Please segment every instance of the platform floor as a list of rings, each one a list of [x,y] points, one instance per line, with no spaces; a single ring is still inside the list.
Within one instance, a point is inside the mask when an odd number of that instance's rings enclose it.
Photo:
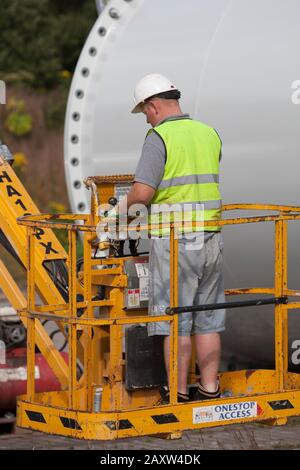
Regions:
[[[252,450],[265,450],[269,449],[280,450],[300,450],[300,417],[291,418],[286,426],[272,427],[257,423],[240,425],[242,424],[212,428],[204,430],[184,431],[182,439],[173,441],[152,437],[129,438],[116,441],[85,441],[64,437],[49,435],[43,433],[16,428],[16,432],[12,434],[0,435],[0,450],[26,449],[39,450],[130,450]]]

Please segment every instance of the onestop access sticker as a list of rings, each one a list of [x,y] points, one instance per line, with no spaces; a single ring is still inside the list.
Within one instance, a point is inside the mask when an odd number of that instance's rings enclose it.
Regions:
[[[215,422],[236,420],[245,418],[256,417],[257,415],[257,402],[251,401],[244,402],[223,404],[213,406],[194,408],[193,411],[193,424],[198,424],[202,423]]]

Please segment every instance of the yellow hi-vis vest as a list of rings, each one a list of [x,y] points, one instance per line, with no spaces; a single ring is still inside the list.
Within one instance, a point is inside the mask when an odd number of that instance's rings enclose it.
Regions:
[[[149,224],[168,223],[170,220],[183,223],[179,233],[189,233],[193,231],[202,231],[203,227],[193,229],[188,222],[195,221],[219,221],[221,217],[222,200],[219,190],[219,163],[221,148],[221,142],[216,130],[200,122],[185,117],[181,119],[168,120],[149,131],[157,133],[164,142],[166,153],[166,161],[164,174],[151,202],[151,213],[149,217]],[[152,236],[169,236],[170,228],[153,228],[149,230]],[[220,226],[206,226],[204,230],[212,232],[220,231]]]

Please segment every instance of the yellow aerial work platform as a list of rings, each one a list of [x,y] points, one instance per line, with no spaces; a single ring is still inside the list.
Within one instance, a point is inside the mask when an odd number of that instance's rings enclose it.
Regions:
[[[111,439],[158,434],[173,438],[179,437],[183,430],[257,421],[263,421],[275,425],[285,424],[290,416],[300,415],[300,374],[288,372],[288,313],[290,309],[300,309],[300,302],[288,300],[300,295],[300,291],[289,290],[287,284],[287,226],[289,221],[300,219],[300,207],[273,206],[244,204],[223,206],[223,211],[270,211],[272,215],[225,219],[220,222],[220,226],[270,222],[275,224],[275,279],[274,288],[230,289],[226,291],[227,296],[251,294],[270,296],[263,299],[228,303],[228,307],[274,304],[275,316],[275,370],[246,370],[219,374],[223,398],[177,404],[177,351],[178,313],[184,309],[177,308],[178,260],[178,241],[175,235],[176,223],[171,224],[170,249],[170,307],[167,314],[156,317],[148,316],[147,308],[137,303],[134,308],[128,308],[128,275],[125,264],[129,259],[139,262],[139,257],[111,256],[104,258],[95,258],[91,240],[95,238],[96,226],[99,221],[97,210],[99,203],[106,203],[126,191],[132,180],[130,176],[88,178],[87,183],[92,192],[91,213],[87,215],[49,215],[25,216],[18,221],[27,228],[28,305],[18,313],[27,321],[28,380],[27,395],[18,399],[17,422],[19,426],[49,433],[85,439]],[[130,390],[126,387],[126,361],[123,343],[124,332],[127,325],[144,324],[158,321],[170,321],[170,404],[157,406],[159,396],[158,387]],[[67,263],[69,274],[69,302],[60,304],[46,303],[41,306],[35,305],[36,263],[36,230],[54,228],[68,231],[69,247]],[[34,368],[37,321],[50,318],[67,327],[69,354],[68,385],[61,392],[35,393]],[[76,247],[76,237],[79,232],[83,237],[83,260],[78,269]],[[78,344],[83,335],[85,339],[81,373],[78,368]],[[196,384],[196,364],[193,358],[190,370],[189,383]],[[54,352],[53,346],[44,348],[43,353],[48,361]],[[102,387],[102,400],[94,408],[94,400]],[[82,289],[83,297],[78,297],[78,285]],[[100,286],[104,289],[101,296],[97,295]],[[51,361],[54,370],[57,365]]]

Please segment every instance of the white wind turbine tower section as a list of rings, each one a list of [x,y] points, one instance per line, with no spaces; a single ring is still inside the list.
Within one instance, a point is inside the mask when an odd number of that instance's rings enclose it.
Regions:
[[[300,0],[111,0],[99,16],[85,44],[78,62],[71,87],[66,117],[65,136],[65,166],[69,195],[73,212],[88,212],[89,195],[81,181],[87,176],[134,173],[147,127],[144,117],[131,115],[133,90],[137,81],[145,74],[158,72],[172,78],[182,92],[182,109],[194,117],[212,125],[217,129],[223,140],[223,157],[221,171],[221,189],[225,203],[244,202],[300,205],[299,183],[300,167],[300,114],[299,95],[300,81],[299,29]],[[264,225],[224,229],[226,259],[225,272],[227,287],[273,286],[273,232],[271,226]],[[251,357],[254,361],[264,357],[269,360],[273,356],[272,314],[267,308],[259,312],[247,309],[242,312],[229,312],[227,332],[224,337],[225,346],[230,346],[230,356]],[[299,287],[300,273],[299,251],[300,227],[296,222],[290,229],[290,260],[289,281],[291,289]],[[291,330],[295,330],[296,315],[291,314]]]

